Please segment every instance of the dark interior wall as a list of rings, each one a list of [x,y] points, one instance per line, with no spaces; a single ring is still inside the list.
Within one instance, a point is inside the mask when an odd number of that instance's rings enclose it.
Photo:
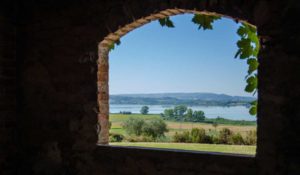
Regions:
[[[5,145],[12,150],[17,145],[20,161],[17,168],[18,174],[157,174],[252,174],[256,172],[262,175],[273,175],[300,174],[299,151],[299,108],[298,102],[300,85],[299,80],[299,53],[296,48],[299,44],[299,26],[297,20],[300,9],[299,4],[296,0],[282,1],[266,1],[244,0],[231,1],[223,0],[216,1],[182,0],[162,1],[150,0],[126,0],[122,1],[114,0],[105,0],[101,1],[91,0],[29,0],[17,2],[18,18],[17,36],[15,32],[14,17],[13,4],[8,1],[0,7],[0,72],[1,146]],[[175,7],[189,9],[207,10],[250,21],[258,26],[259,35],[262,36],[263,46],[260,56],[259,83],[258,154],[256,159],[244,157],[233,157],[225,155],[196,154],[114,148],[96,147],[97,99],[97,45],[106,35],[133,21],[161,10]],[[10,151],[6,156],[0,156],[0,166],[10,170],[7,159],[13,157],[15,151]],[[18,90],[18,120],[16,116],[16,86]],[[15,138],[16,120],[18,125],[17,144]],[[15,56],[17,40],[17,63]],[[16,83],[16,68],[18,73],[17,86]]]
[[[259,78],[258,135],[257,162],[260,174],[300,174],[300,154],[299,150],[300,146],[300,128],[298,127],[300,123],[300,107],[299,103],[300,95],[300,53],[296,48],[300,42],[300,26],[298,18],[300,15],[300,5],[299,1],[291,0],[290,1],[272,2],[260,2],[255,11],[255,21],[259,29],[258,33],[262,38],[262,47],[260,51],[259,60],[260,65],[259,70]]]
[[[0,1],[0,112],[1,110],[0,117],[0,172],[4,174],[13,173],[14,169],[13,159],[15,158],[16,150],[16,138],[17,134],[16,129],[16,65],[16,46],[15,42],[16,38],[16,27],[14,1],[2,0],[4,1]]]
[[[156,1],[78,1],[29,1],[19,4],[20,14],[20,36],[18,45],[23,46],[19,49],[21,74],[20,91],[22,117],[20,119],[20,142],[22,150],[20,154],[23,159],[20,170],[24,174],[55,174],[59,173],[74,174],[112,174],[117,167],[120,171],[119,175],[125,168],[134,169],[133,165],[138,163],[140,158],[136,159],[130,150],[126,150],[121,154],[114,154],[114,151],[109,151],[96,149],[97,97],[97,46],[102,39],[111,32],[117,30],[119,26],[123,26],[137,19],[167,8],[179,7],[193,9],[195,6],[202,9],[207,8],[217,9],[223,13],[245,19],[252,13],[243,13],[234,9],[238,7],[229,4],[225,4],[226,11],[215,4],[200,4],[196,1],[176,1],[172,2],[164,1],[160,2]],[[243,170],[252,172],[253,157],[244,161],[248,164]],[[146,159],[149,154],[146,150],[138,153],[145,156],[147,166],[156,166],[154,162]],[[237,167],[225,173],[230,174],[240,174],[241,168]],[[181,161],[178,157],[169,168],[176,168]],[[214,170],[205,170],[195,169],[194,173],[201,172],[214,173]],[[191,159],[188,165],[197,167],[198,163]],[[133,171],[122,174],[140,174],[140,172]],[[156,159],[165,159],[160,154],[156,154]],[[240,9],[249,7],[240,3]],[[217,165],[223,163],[215,158]],[[102,163],[110,160],[110,164]],[[184,169],[177,173],[185,173]],[[158,168],[154,171],[163,171]],[[129,153],[130,157],[124,156]],[[128,162],[127,159],[134,160]]]
[[[27,1],[19,6],[22,16],[20,22],[21,41],[22,49],[19,50],[22,53],[20,65],[22,70],[20,86],[22,103],[21,106],[22,116],[20,120],[20,143],[22,148],[21,157],[24,158],[20,169],[20,173],[35,174],[74,174],[80,171],[75,165],[81,161],[86,162],[86,155],[95,148],[97,139],[96,131],[97,115],[97,79],[96,75],[97,71],[97,44],[103,30],[100,26],[102,25],[103,17],[94,19],[85,6],[89,3],[66,1]]]

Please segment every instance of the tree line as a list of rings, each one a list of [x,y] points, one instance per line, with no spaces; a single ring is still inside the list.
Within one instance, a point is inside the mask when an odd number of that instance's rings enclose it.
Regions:
[[[173,108],[167,109],[164,110],[164,113],[161,114],[161,117],[166,120],[178,121],[191,122],[202,122],[205,120],[205,116],[204,112],[200,110],[198,111],[196,110],[194,111],[190,108],[184,105],[178,105]]]
[[[164,110],[164,112],[160,114],[161,118],[164,120],[174,121],[181,122],[199,122],[213,124],[222,124],[241,125],[256,125],[256,121],[236,120],[228,119],[217,116],[216,118],[206,118],[204,112],[200,110],[193,110],[185,105],[178,105],[173,108],[169,108]],[[142,106],[140,110],[141,115],[145,115],[149,114],[149,107],[147,106]],[[120,114],[129,115],[133,113],[130,111],[120,111]]]

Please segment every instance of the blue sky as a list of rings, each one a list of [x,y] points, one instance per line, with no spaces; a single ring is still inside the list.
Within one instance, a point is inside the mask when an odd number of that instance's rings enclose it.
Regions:
[[[157,21],[145,25],[129,33],[125,36],[121,38],[121,45],[117,46],[110,54],[110,80],[109,82],[111,94],[146,93],[173,92],[204,92],[223,93],[231,95],[235,95],[250,96],[251,94],[244,92],[245,82],[245,76],[247,72],[247,65],[244,60],[234,59],[237,48],[236,43],[239,38],[236,32],[239,25],[230,19],[224,18],[215,22],[213,30],[198,30],[197,26],[191,22],[192,15],[178,15],[170,18],[175,23],[175,28],[171,28],[161,27]]]

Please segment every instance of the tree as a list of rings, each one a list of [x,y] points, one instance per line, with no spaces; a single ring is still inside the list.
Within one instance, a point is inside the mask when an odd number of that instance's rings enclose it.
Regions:
[[[178,116],[182,117],[187,110],[187,106],[183,105],[177,105],[179,106],[175,106],[174,111],[175,115]]]
[[[186,121],[192,121],[193,115],[193,111],[190,107],[187,111],[185,118]]]
[[[182,124],[181,122],[183,121],[185,112],[187,111],[187,106],[183,105],[177,105],[179,106],[175,106],[174,109],[175,117],[177,121],[181,121],[180,124],[180,130],[182,126]]]
[[[205,120],[205,116],[203,111],[194,111],[193,116],[193,121],[198,122],[200,122]]]
[[[140,111],[140,113],[144,115],[148,114],[149,110],[149,107],[147,106],[143,106]]]
[[[126,132],[130,135],[135,135],[140,136],[142,133],[142,128],[145,122],[144,119],[135,117],[129,117],[127,120],[126,119],[122,125]]]
[[[168,119],[174,119],[175,115],[174,114],[174,110],[172,109],[165,109],[164,112],[163,116],[162,114],[163,118]]]
[[[149,136],[155,139],[159,137],[164,136],[164,133],[168,131],[167,126],[167,125],[162,119],[158,118],[154,118],[150,120],[149,121],[144,123],[142,130],[143,135],[148,136]]]

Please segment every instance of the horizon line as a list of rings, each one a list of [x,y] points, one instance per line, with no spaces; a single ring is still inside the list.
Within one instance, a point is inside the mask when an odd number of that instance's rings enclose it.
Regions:
[[[258,97],[251,94],[248,95],[250,96],[240,95],[234,95],[223,93],[206,92],[181,92],[175,91],[177,92],[150,92],[134,93],[111,93],[108,95],[136,95],[140,94],[144,95],[159,94],[186,94],[198,93],[209,94],[223,95],[234,96],[247,97],[251,97],[256,98]]]

